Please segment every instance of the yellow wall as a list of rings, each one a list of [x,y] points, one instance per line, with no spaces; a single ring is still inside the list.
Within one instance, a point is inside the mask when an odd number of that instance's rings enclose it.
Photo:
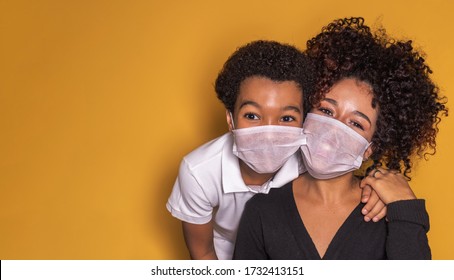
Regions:
[[[34,1],[20,0],[1,0],[0,5],[0,259],[176,259],[187,258],[179,223],[166,212],[165,203],[173,185],[181,158],[196,147],[226,131],[223,108],[216,98],[212,86],[217,73],[226,59],[238,46],[255,39],[271,39],[294,44],[303,48],[306,40],[335,18],[361,15],[372,26],[378,17],[391,34],[414,39],[427,53],[428,61],[443,92],[454,102],[453,55],[454,46],[452,16],[454,5],[451,1],[366,1],[362,0],[326,1],[219,1],[85,0],[71,1],[49,0]],[[429,237],[435,259],[454,259],[454,184],[450,176],[454,147],[449,141],[454,137],[453,117],[443,120],[439,134],[437,155],[419,164],[412,185],[417,195],[427,198],[432,225]]]

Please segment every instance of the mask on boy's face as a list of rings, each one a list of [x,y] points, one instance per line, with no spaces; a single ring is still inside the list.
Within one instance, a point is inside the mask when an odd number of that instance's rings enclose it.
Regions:
[[[370,144],[365,138],[343,123],[333,118],[310,113],[306,117],[303,128],[307,143],[301,147],[305,166],[312,177],[319,179],[329,179],[334,178],[355,170],[361,166],[364,153]]]
[[[275,125],[265,125],[246,128],[234,129],[232,131],[234,138],[233,153],[257,173],[263,174],[276,173],[285,163],[301,146],[305,141],[305,137],[300,127],[295,127]]]

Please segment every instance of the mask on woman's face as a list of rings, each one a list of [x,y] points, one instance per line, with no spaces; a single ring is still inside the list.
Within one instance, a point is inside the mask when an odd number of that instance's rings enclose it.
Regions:
[[[361,166],[364,153],[370,144],[365,138],[343,123],[337,120],[332,118],[311,113],[309,113],[306,118],[303,127],[304,134],[306,135],[306,144],[301,146],[304,162],[306,167],[311,176],[318,179],[330,179],[340,176],[357,169]]]
[[[301,127],[295,127],[275,125],[258,126],[231,130],[234,136],[233,153],[257,173],[263,174],[276,173],[285,163],[301,146],[306,141]]]

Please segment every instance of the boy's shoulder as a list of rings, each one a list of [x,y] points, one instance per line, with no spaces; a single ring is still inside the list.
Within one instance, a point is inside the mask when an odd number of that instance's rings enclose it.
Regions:
[[[219,160],[222,158],[222,154],[225,148],[231,149],[233,145],[233,138],[230,132],[228,132],[223,135],[208,142],[200,146],[185,156],[184,159],[191,167],[196,167],[202,164],[207,163],[213,160]]]

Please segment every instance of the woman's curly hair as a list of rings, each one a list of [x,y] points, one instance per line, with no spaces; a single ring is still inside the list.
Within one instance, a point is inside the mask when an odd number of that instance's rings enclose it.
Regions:
[[[232,112],[239,93],[241,83],[246,79],[253,76],[264,77],[274,81],[282,82],[285,81],[294,81],[304,93],[305,96],[312,92],[314,70],[310,61],[303,52],[292,46],[272,41],[259,40],[250,43],[237,49],[229,58],[225,63],[216,80],[215,85],[215,89],[217,96],[228,110]]]
[[[324,27],[321,33],[308,41],[306,53],[314,62],[317,76],[314,95],[309,96],[309,103],[313,106],[317,106],[334,84],[345,78],[353,78],[368,83],[372,89],[373,98],[371,106],[375,109],[378,105],[378,117],[375,132],[372,139],[373,153],[371,157],[373,161],[371,168],[384,165],[388,168],[401,171],[408,178],[412,167],[411,156],[416,155],[421,157],[430,154],[434,154],[436,150],[436,143],[435,138],[438,131],[438,124],[442,115],[447,115],[448,111],[445,105],[445,98],[439,96],[439,90],[430,77],[431,71],[421,54],[414,50],[412,46],[412,41],[398,41],[388,37],[384,29],[380,29],[373,34],[365,24],[363,18],[347,18],[337,20]]]

